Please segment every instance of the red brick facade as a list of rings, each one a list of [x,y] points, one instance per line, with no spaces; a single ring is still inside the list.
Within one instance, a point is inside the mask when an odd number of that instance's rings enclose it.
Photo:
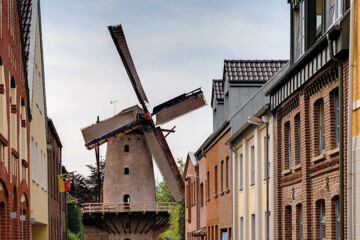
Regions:
[[[320,239],[321,215],[325,215],[323,222],[325,226],[324,230],[326,239],[335,239],[336,231],[336,208],[335,204],[339,197],[339,150],[336,144],[335,107],[335,98],[338,88],[338,75],[336,65],[331,65],[321,72],[299,89],[288,99],[279,106],[274,113],[274,138],[275,210],[275,239],[299,239],[302,220],[302,229],[303,239]],[[344,106],[348,105],[347,104],[348,60],[343,64],[344,94]],[[320,127],[322,107],[324,119],[324,150],[321,152]],[[347,128],[344,123],[344,150],[346,160],[346,136]],[[344,122],[347,123],[347,114],[346,107],[344,107]],[[346,203],[345,205],[345,223],[346,227]],[[324,203],[324,212],[320,211]],[[344,172],[346,173],[346,161],[344,161],[345,167]],[[346,202],[346,190],[345,192],[345,204]],[[289,156],[291,163],[289,167]],[[345,187],[346,185],[346,175],[345,176]]]
[[[221,240],[223,233],[228,235],[228,239],[232,239],[233,206],[232,203],[232,154],[225,142],[230,138],[230,128],[224,130],[215,132],[203,145],[205,151],[199,151],[195,154],[198,160],[198,169],[192,166],[187,168],[188,175],[198,174],[199,183],[197,188],[196,178],[188,178],[186,184],[186,190],[185,195],[187,202],[186,206],[193,206],[186,208],[186,240],[194,239]],[[195,212],[200,211],[199,224],[198,228],[205,228],[206,236],[202,238],[198,237],[192,237],[191,234],[195,229],[198,214]],[[197,203],[200,203],[200,209],[197,210]],[[198,195],[201,200],[197,201]],[[191,205],[191,202],[196,204]]]
[[[30,239],[30,235],[29,188],[29,125],[28,104],[27,89],[23,63],[20,32],[19,10],[17,5],[19,1],[11,0],[9,1],[0,1],[0,104],[0,112],[1,116],[0,133],[0,228],[0,239]]]
[[[49,175],[49,191],[50,207],[49,205],[50,213],[49,221],[50,231],[50,240],[61,240],[66,238],[66,224],[65,220],[66,206],[65,194],[59,192],[58,181],[58,176],[61,172],[62,163],[61,156],[62,145],[59,137],[56,131],[56,129],[51,119],[48,119],[48,138],[48,153]]]

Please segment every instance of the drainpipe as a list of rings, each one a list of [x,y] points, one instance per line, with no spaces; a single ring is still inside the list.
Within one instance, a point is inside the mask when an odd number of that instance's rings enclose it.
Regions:
[[[265,239],[268,240],[270,239],[270,228],[269,223],[270,219],[269,204],[269,145],[268,122],[268,117],[263,115],[262,120],[265,124],[266,132],[266,138],[265,136],[266,142],[265,156],[266,158],[266,164],[265,168],[266,172],[266,211],[265,219],[266,217],[265,235]]]
[[[233,205],[233,228],[232,235],[233,233],[232,239],[236,240],[238,235],[239,230],[238,227],[238,199],[237,172],[238,167],[237,166],[236,156],[236,152],[235,148],[231,145],[229,145],[230,149],[232,152],[232,177]]]
[[[343,108],[344,110],[343,103],[343,66],[341,60],[334,56],[333,45],[333,38],[328,33],[327,37],[328,41],[328,46],[331,60],[337,65],[338,69],[339,89],[338,87],[339,105],[339,123],[340,127],[339,132],[339,163],[340,193],[339,201],[340,205],[340,239],[343,240],[344,238],[344,148],[344,138],[343,133],[344,129],[343,122]],[[339,30],[339,26],[335,25],[333,28],[334,31]]]
[[[196,169],[196,174],[197,190],[197,229],[200,229],[200,189],[199,172],[199,162],[198,165]]]
[[[63,239],[64,239],[63,234],[63,226],[62,219],[63,221],[62,208],[62,203],[63,205],[62,200],[63,200],[62,197],[63,193],[62,195],[60,192],[56,193],[60,195],[58,195],[60,198],[60,238]],[[62,147],[59,148],[60,153],[59,151],[60,168],[60,172],[57,174],[62,174],[62,162],[61,155]],[[66,237],[65,239],[67,239]]]
[[[350,7],[350,34],[349,39],[350,37],[349,44],[349,80],[348,85],[349,89],[348,94],[348,117],[347,146],[347,174],[348,178],[347,185],[347,239],[352,239],[354,235],[353,236],[353,231],[352,227],[353,219],[352,213],[353,205],[352,189],[353,181],[353,175],[352,152],[352,123],[353,101],[352,88],[353,68],[354,62],[353,58],[354,52],[354,31],[355,19],[354,15],[355,7],[355,0],[351,0]]]

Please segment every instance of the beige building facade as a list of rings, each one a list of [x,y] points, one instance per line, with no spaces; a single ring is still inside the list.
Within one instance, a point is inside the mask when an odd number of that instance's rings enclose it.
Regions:
[[[42,37],[40,9],[40,1],[34,0],[32,3],[32,7],[30,31],[30,39],[28,61],[27,67],[29,86],[30,109],[31,113],[30,131],[31,175],[30,193],[31,199],[30,203],[31,209],[32,239],[41,240],[49,239],[49,230],[48,225],[49,221],[48,190],[47,137],[46,133],[47,129],[46,102],[45,94],[44,73],[42,45]]]
[[[272,168],[273,164],[272,145],[272,115],[268,113],[263,115],[264,122],[259,118],[259,123],[253,124],[248,124],[248,127],[232,141],[233,155],[236,164],[234,167],[234,177],[237,187],[234,191],[236,203],[234,209],[237,218],[236,224],[237,232],[233,239],[264,239],[267,234],[273,239],[273,218],[271,213],[273,212],[273,175]],[[270,166],[267,169],[266,165]]]

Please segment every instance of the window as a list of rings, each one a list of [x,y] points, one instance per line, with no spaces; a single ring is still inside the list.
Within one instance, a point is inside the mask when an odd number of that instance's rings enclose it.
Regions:
[[[296,220],[297,227],[296,231],[297,235],[297,239],[302,240],[303,238],[303,219],[302,210],[302,206],[300,203],[297,207],[297,222]]]
[[[225,191],[224,190],[224,161],[221,161],[221,192]]]
[[[210,173],[208,170],[207,175],[207,198],[210,198],[210,180],[209,182],[210,178]]]
[[[229,157],[227,157],[226,160],[226,189],[229,189],[229,175],[230,177],[229,170]]]
[[[329,28],[342,16],[343,8],[343,0],[326,0],[326,16],[327,28]]]
[[[264,162],[264,180],[268,180],[269,178],[268,173],[269,169],[268,154],[269,154],[268,149],[268,137],[266,136],[265,135],[263,139],[264,153],[264,158],[263,156]]]
[[[322,200],[318,202],[318,220],[319,234],[320,240],[325,240],[326,238],[325,226],[326,224],[325,206],[325,204],[324,200]]]
[[[285,144],[286,148],[285,150],[286,158],[286,162],[287,166],[286,166],[289,170],[292,166],[292,161],[291,156],[292,150],[291,139],[291,135],[290,122],[286,122],[288,123],[285,123]]]
[[[324,108],[324,103],[322,100],[317,103],[318,122],[318,136],[319,150],[318,154],[323,154],[325,151],[325,127]]]
[[[317,37],[322,33],[323,19],[323,0],[316,0],[316,32],[316,37]]]
[[[239,161],[239,179],[240,177],[239,182],[240,180],[239,186],[240,190],[243,190],[243,154],[240,154]]]
[[[202,182],[200,185],[200,206],[204,206],[204,186]]]
[[[130,202],[130,196],[127,194],[126,193],[123,197],[123,202],[129,204]]]
[[[340,237],[340,211],[339,198],[337,198],[334,200],[335,210],[335,224],[336,240],[342,239]]]
[[[124,152],[129,152],[129,145],[125,145],[124,148]]]
[[[125,175],[129,175],[129,168],[127,167],[124,168],[124,173]]]
[[[335,143],[336,147],[339,147],[339,141],[340,125],[339,120],[340,112],[339,103],[339,99],[337,89],[333,94],[332,96],[334,105],[334,110],[333,108],[334,113],[335,127]]]
[[[255,185],[255,151],[254,146],[251,146],[251,157],[250,155],[251,159],[251,183],[249,184],[254,185]]]
[[[217,187],[218,183],[218,176],[217,169],[217,165],[215,165],[214,172],[215,177],[214,180],[214,194],[217,194],[218,190],[218,185]]]
[[[302,0],[295,9],[293,19],[294,17],[294,59],[295,61],[300,58],[300,56],[304,53],[305,49],[305,7],[304,0]]]
[[[256,228],[255,223],[256,225],[255,218],[255,214],[252,214],[251,217],[251,238],[252,240],[256,240]]]
[[[285,209],[285,239],[292,239],[292,210],[291,206],[286,206]]]
[[[300,118],[300,114],[297,114],[295,117],[295,136],[296,152],[296,156],[297,164],[300,164],[301,162],[301,135]]]
[[[240,217],[240,240],[243,240],[244,238],[244,222],[243,217]]]

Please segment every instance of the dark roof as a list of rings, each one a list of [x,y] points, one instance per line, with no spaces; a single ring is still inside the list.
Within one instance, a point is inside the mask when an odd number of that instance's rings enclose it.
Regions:
[[[273,75],[275,73],[288,61],[286,60],[224,60],[224,80],[244,82],[251,81],[257,81],[264,82],[270,79]]]
[[[59,136],[56,129],[54,124],[52,120],[53,119],[48,118],[48,126],[57,143],[60,148],[62,148],[63,147]]]
[[[223,81],[221,80],[213,80],[213,84],[212,88],[213,92],[213,97],[214,97],[218,100],[223,100],[224,98],[223,85]]]
[[[25,60],[27,65],[29,57],[30,34],[31,21],[32,9],[32,0],[20,0],[20,7],[21,23],[22,41],[24,45],[24,54]]]

